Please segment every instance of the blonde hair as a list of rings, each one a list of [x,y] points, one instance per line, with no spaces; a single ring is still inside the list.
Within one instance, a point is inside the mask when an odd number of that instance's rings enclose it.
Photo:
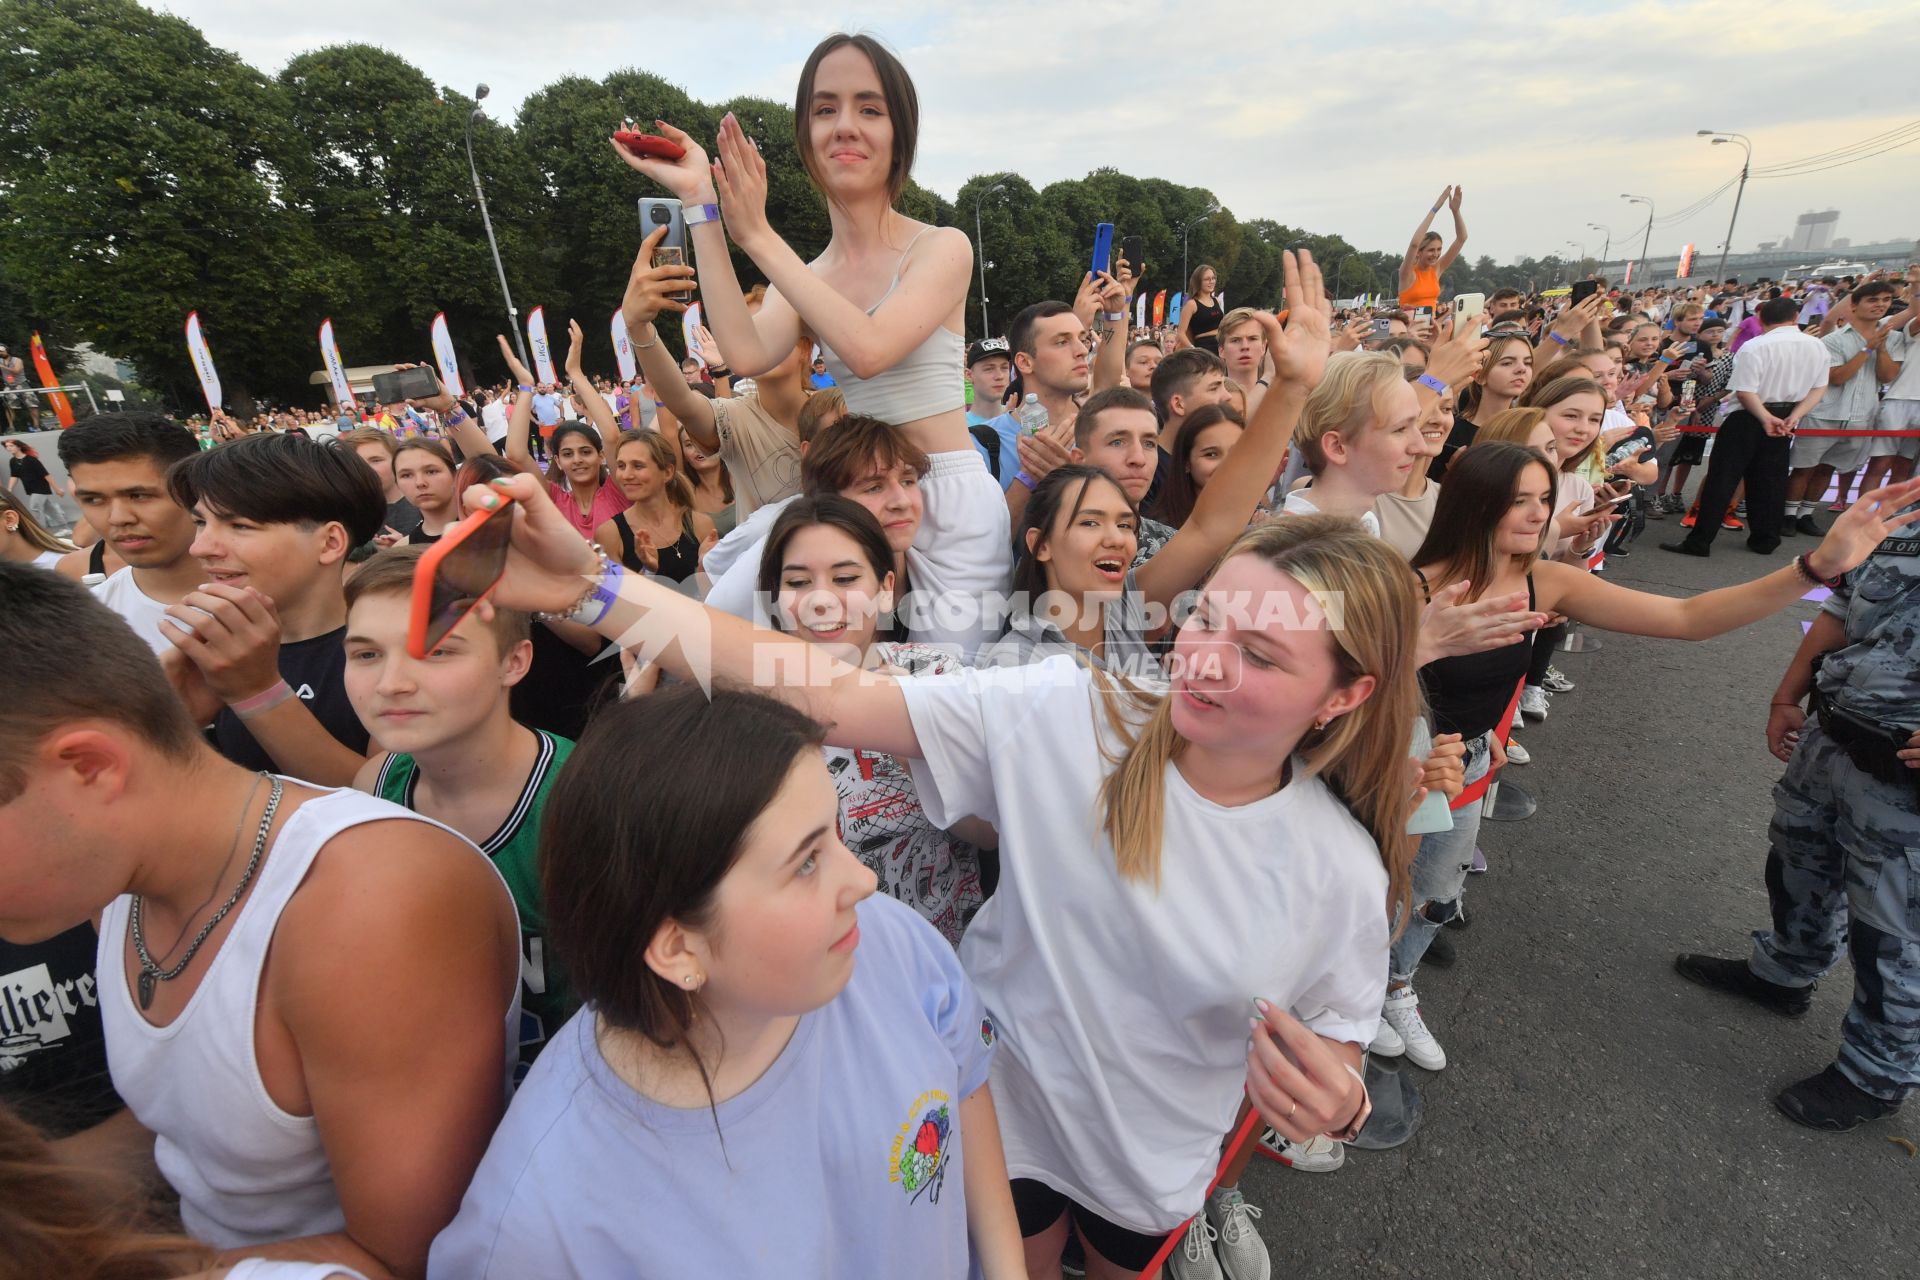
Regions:
[[[1503,442],[1529,447],[1531,438],[1546,416],[1544,409],[1533,407],[1513,407],[1498,414],[1476,431],[1473,443]]]
[[[1405,382],[1403,368],[1396,356],[1383,353],[1344,352],[1329,358],[1324,376],[1307,399],[1294,433],[1294,442],[1300,448],[1310,472],[1317,476],[1327,465],[1321,442],[1326,435],[1337,433],[1350,440],[1361,431],[1377,423],[1376,399],[1387,386]]]
[[[0,513],[11,512],[18,516],[17,534],[42,552],[69,553],[77,549],[74,545],[59,538],[44,527],[20,500],[5,489],[0,489]]]
[[[1303,737],[1294,750],[1304,777],[1320,777],[1374,838],[1389,878],[1389,908],[1406,909],[1411,897],[1409,870],[1414,844],[1405,831],[1413,801],[1407,764],[1420,695],[1414,662],[1419,607],[1413,572],[1401,555],[1350,519],[1323,515],[1302,515],[1256,525],[1238,538],[1221,559],[1250,554],[1297,581],[1322,605],[1334,643],[1337,678],[1343,687],[1371,674],[1377,682],[1372,694],[1355,709]],[[1123,879],[1160,885],[1162,866],[1166,768],[1188,745],[1171,723],[1171,703],[1164,693],[1124,684],[1097,670],[1093,673],[1110,726],[1123,745],[1117,755],[1102,749],[1113,768],[1101,785],[1102,824]]]
[[[1258,312],[1256,308],[1248,307],[1238,307],[1227,313],[1220,322],[1215,331],[1217,339],[1223,341],[1232,330],[1248,322],[1257,323]]]

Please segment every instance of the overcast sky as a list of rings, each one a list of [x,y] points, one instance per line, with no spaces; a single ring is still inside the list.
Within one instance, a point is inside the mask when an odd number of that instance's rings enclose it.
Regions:
[[[271,75],[297,53],[340,41],[382,44],[462,93],[490,83],[489,111],[508,120],[526,95],[569,72],[597,79],[629,65],[656,73],[710,102],[745,92],[789,101],[807,51],[835,27],[874,32],[901,53],[921,93],[922,132],[916,178],[950,198],[970,175],[1011,168],[1040,186],[1103,166],[1210,188],[1233,213],[1345,236],[1362,249],[1399,250],[1444,184],[1463,184],[1471,255],[1565,255],[1570,239],[1598,256],[1610,225],[1614,247],[1641,238],[1647,211],[1618,198],[1623,191],[1652,197],[1660,215],[1683,210],[1739,172],[1740,149],[1694,136],[1699,128],[1738,130],[1753,139],[1755,170],[1848,146],[1920,119],[1920,25],[1911,2],[1783,3],[1778,0],[1590,0],[1579,7],[1503,3],[1171,4],[1121,0],[941,5],[885,0],[844,7],[779,0],[705,0],[700,5],[560,6],[519,0],[162,0],[158,3]],[[1859,243],[1920,237],[1920,141],[1827,173],[1750,182],[1733,239],[1737,252],[1786,235],[1801,211],[1839,208],[1838,234]],[[1733,207],[1731,190],[1698,215],[1653,229],[1652,252],[1717,254]]]

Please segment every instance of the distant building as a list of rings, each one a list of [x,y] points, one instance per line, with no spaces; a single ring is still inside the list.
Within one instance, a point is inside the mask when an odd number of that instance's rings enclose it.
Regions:
[[[1830,248],[1840,212],[1832,209],[1824,211],[1803,213],[1797,219],[1788,247],[1795,252],[1820,252]]]

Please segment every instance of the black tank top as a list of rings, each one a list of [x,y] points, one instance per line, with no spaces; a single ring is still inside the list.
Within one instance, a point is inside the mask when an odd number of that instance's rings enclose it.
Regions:
[[[1203,304],[1196,296],[1193,300],[1194,309],[1188,332],[1193,345],[1218,355],[1218,340],[1217,331],[1225,311],[1217,304]]]
[[[693,529],[690,513],[683,512],[681,537],[669,547],[657,548],[659,566],[658,576],[677,582],[684,582],[699,571],[698,541]],[[645,572],[645,563],[638,553],[634,532],[624,511],[613,516],[622,547],[622,564],[631,571]]]
[[[1420,668],[1421,683],[1432,712],[1435,733],[1458,733],[1468,741],[1497,728],[1520,683],[1527,675],[1531,660],[1531,644],[1520,643],[1464,655],[1438,659]],[[1534,583],[1530,573],[1527,578],[1528,608],[1534,607]],[[1431,595],[1424,573],[1416,567],[1425,594]]]

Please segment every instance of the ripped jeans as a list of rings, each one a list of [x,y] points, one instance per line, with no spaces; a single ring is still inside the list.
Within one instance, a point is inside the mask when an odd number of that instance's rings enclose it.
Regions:
[[[1436,933],[1456,915],[1477,842],[1482,806],[1476,802],[1452,810],[1453,829],[1422,836],[1411,867],[1413,913],[1403,932],[1391,943],[1390,978],[1395,985],[1409,982]],[[1465,782],[1470,785],[1486,775],[1491,765],[1491,733],[1466,742]]]

